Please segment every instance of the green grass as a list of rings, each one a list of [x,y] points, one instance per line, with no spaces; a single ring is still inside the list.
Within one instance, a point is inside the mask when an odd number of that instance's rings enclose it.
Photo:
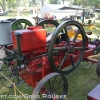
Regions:
[[[96,68],[96,64],[94,64],[88,68],[84,68],[82,65],[82,62],[74,72],[73,72],[68,76],[67,77],[69,85],[69,89],[68,93],[67,98],[66,100],[85,100],[87,95],[96,85],[100,84],[100,77],[98,77],[95,70]]]
[[[13,98],[8,96],[13,95],[11,96],[15,95],[14,90],[14,88],[8,88],[4,87],[1,83],[0,85],[0,96],[5,95],[3,96],[7,95],[8,98],[2,97],[2,100],[16,100]],[[26,83],[25,83],[21,84],[21,85],[17,87],[20,91],[20,92],[26,96],[27,98],[27,96],[32,94],[33,90],[33,88],[29,86],[29,87],[26,88]],[[27,99],[23,98],[21,94],[16,90],[17,95],[22,97],[20,98],[17,99],[19,100],[25,100]],[[30,100],[29,97],[28,100]]]
[[[93,34],[98,35],[99,35],[100,27],[100,23],[95,23],[94,22],[93,27],[91,30],[88,26],[83,26],[86,32],[90,32],[90,30]]]
[[[91,64],[93,65],[88,68],[84,68],[82,65],[82,62],[75,71],[68,75],[66,77],[68,81],[68,92],[66,100],[85,100],[87,95],[96,85],[100,84],[100,77],[98,77],[95,70],[96,68],[96,64]],[[0,84],[1,89],[0,94],[1,95],[14,95],[14,89],[12,88],[10,89],[5,87]],[[26,95],[26,94],[31,95],[33,91],[33,89],[34,88],[30,87],[26,89],[25,87],[25,83],[19,86],[18,87],[21,92]],[[1,99],[3,100],[14,100],[14,98],[9,98],[5,99],[5,98],[5,97]],[[18,92],[17,90],[17,95],[22,95]],[[23,98],[24,99],[20,98],[22,99],[17,99],[20,100],[26,100]]]
[[[13,11],[15,12],[8,12],[7,14],[8,18],[9,16],[12,17],[16,17],[18,15],[17,11]],[[30,12],[20,12],[19,15],[22,16],[26,16],[26,17],[30,15]]]

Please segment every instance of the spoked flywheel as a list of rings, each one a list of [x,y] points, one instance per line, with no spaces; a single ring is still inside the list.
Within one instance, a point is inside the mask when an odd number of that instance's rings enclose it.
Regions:
[[[42,26],[42,28],[43,28],[47,30],[47,38],[49,35],[50,37],[53,35],[51,33],[53,33],[54,30],[55,30],[56,27],[60,24],[56,21],[55,20],[43,20],[43,21],[41,21],[38,23],[39,26]],[[51,36],[50,35],[51,35]],[[49,40],[48,41],[49,41]]]
[[[31,22],[25,19],[17,19],[19,20],[14,20],[16,21],[12,22],[11,28],[12,26],[12,30],[20,30],[25,29],[30,26],[33,26]]]
[[[75,21],[66,21],[62,23],[57,27],[53,33],[49,46],[48,53],[48,57],[50,65],[53,69],[55,71],[62,74],[67,74],[73,71],[79,64],[82,60],[84,55],[85,50],[86,40],[85,32],[82,26],[79,22]]]
[[[14,66],[11,66],[11,65],[9,66],[5,64],[3,64],[0,69],[0,71],[3,75],[0,75],[0,80],[3,85],[9,88],[13,88],[15,83],[15,84],[17,86],[23,83],[24,81],[19,77],[19,74],[18,71],[19,71],[18,68]],[[11,83],[14,83],[14,84]],[[4,76],[3,75],[4,75]]]
[[[45,25],[48,24],[50,24],[46,27],[50,26],[49,25],[53,27],[53,25],[57,27],[59,24],[57,21],[53,20],[43,20],[39,22],[38,25],[43,27],[44,29],[45,27]]]
[[[51,73],[46,76],[41,80],[40,81],[35,88],[32,94],[31,99],[32,100],[65,100],[68,90],[68,83],[66,77],[58,73],[54,72],[52,73]]]

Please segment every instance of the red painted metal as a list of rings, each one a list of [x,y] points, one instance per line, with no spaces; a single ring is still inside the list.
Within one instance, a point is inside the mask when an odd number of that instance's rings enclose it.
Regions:
[[[87,100],[100,100],[100,84],[98,84],[94,89],[87,94]]]
[[[34,87],[34,83],[39,81],[40,80],[45,76],[50,73],[53,72],[53,71],[50,66],[48,60],[48,58],[46,57],[42,57],[44,58],[38,58],[30,62],[30,63],[27,67],[26,69],[22,69],[19,73],[19,75],[23,78],[21,79],[26,80],[24,81],[30,85],[30,86]]]
[[[42,63],[43,67],[42,68],[42,79],[45,75],[46,67],[45,69],[46,61],[46,57],[42,57],[43,62]]]
[[[28,29],[24,30],[20,30],[14,31],[12,32],[13,44],[13,48],[16,49],[17,49],[17,45],[16,36],[14,34],[17,32],[21,33],[20,44],[21,42],[21,52],[25,54],[31,54],[29,55],[25,55],[25,59],[26,58],[30,59],[38,55],[39,56],[41,54],[45,54],[43,53],[47,52],[48,48],[48,44],[46,44],[46,31],[44,28],[43,30],[41,26],[37,26],[33,27],[28,27]],[[37,84],[39,80],[40,80],[48,74],[52,72],[53,72],[52,68],[51,68],[48,60],[48,56],[44,55],[45,56],[37,57],[37,58],[26,62],[27,64],[26,68],[22,68],[19,73],[20,77],[24,80],[25,80],[26,83],[33,87],[35,87]],[[79,58],[80,54],[81,51],[79,50],[75,50],[74,53],[68,55],[68,56],[65,62],[62,67],[62,68],[66,68],[64,67],[71,65],[70,57],[72,54],[74,58],[74,62],[77,62],[78,58]],[[86,46],[86,50],[84,56],[84,60],[88,60],[89,59],[85,59],[89,56],[94,54],[94,52],[95,46],[88,45],[88,37],[87,39]],[[55,58],[55,63],[57,67],[59,64],[58,58],[59,59],[63,59],[64,55],[65,55],[64,51],[60,51],[59,54],[59,58],[58,57],[58,56],[53,57]],[[74,42],[76,43],[74,43],[70,41],[70,44],[76,47],[81,47],[82,45],[82,41],[78,40],[76,41]],[[66,42],[62,41],[59,45],[59,47],[64,47],[62,46],[66,45]],[[58,44],[57,45],[58,47]],[[69,48],[70,50],[70,47]]]
[[[35,27],[30,27],[26,30],[20,30],[14,31],[12,32],[13,46],[14,49],[17,49],[17,45],[16,36],[14,34],[16,33],[14,32],[21,33],[20,44],[21,42],[21,51],[23,52],[27,52],[31,51],[35,53],[39,52],[37,53],[41,52],[45,52],[46,40],[46,30],[41,28],[42,27],[39,27],[35,26],[37,27],[33,26]]]
[[[48,57],[44,56],[43,57],[35,59],[30,62],[29,63],[26,69],[22,69],[20,72],[20,76],[24,79],[22,80],[25,80],[26,83],[33,87],[35,87],[35,86],[39,80],[40,80],[45,76],[50,73],[53,72],[53,71],[49,64]],[[69,55],[66,60],[63,66],[64,69],[65,67],[71,65],[70,56],[71,55]],[[86,50],[84,57],[85,58],[88,56],[93,54],[94,50],[93,49],[90,49]],[[79,56],[80,53],[75,51],[75,54],[73,55],[74,57],[74,61],[75,63],[78,59],[80,55]],[[61,54],[60,57],[61,58],[63,58],[64,54],[63,50],[60,54]],[[81,42],[80,44],[80,41],[79,41],[75,44],[74,45],[80,46]],[[55,56],[56,62],[55,61],[56,65],[60,62],[57,62],[58,57]],[[65,43],[63,42],[60,44],[58,45],[61,46],[65,45]]]

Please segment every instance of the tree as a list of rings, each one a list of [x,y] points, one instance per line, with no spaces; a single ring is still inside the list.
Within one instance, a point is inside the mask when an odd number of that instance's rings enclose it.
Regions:
[[[74,0],[73,4],[76,5],[81,5],[81,2],[84,0]]]
[[[84,7],[89,6],[93,6],[97,8],[100,8],[100,0],[74,0],[73,4],[78,5],[83,5]]]
[[[64,5],[65,0],[62,0],[62,1]]]
[[[29,2],[29,6],[33,7],[34,9],[36,5],[37,6],[39,4],[39,0],[30,0]]]
[[[100,8],[100,0],[92,0],[92,2],[90,2],[92,6],[95,6],[96,8]]]
[[[0,4],[5,14],[6,10],[6,0],[0,0]]]
[[[7,0],[7,8],[11,9],[16,7],[16,0]]]
[[[73,3],[74,0],[61,0],[64,5],[65,1],[69,1],[67,2]]]
[[[59,4],[60,0],[49,0],[49,3],[52,4]]]
[[[44,4],[44,1],[46,0],[40,0],[40,1],[43,7]]]

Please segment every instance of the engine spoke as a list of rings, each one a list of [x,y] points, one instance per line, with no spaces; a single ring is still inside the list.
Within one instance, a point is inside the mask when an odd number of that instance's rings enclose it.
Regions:
[[[66,50],[69,48],[67,47],[56,47],[55,46],[54,51]]]
[[[76,32],[75,36],[74,37],[72,42],[75,42],[78,36],[79,32]]]
[[[74,60],[73,56],[70,56],[70,58],[72,66],[74,66]]]
[[[43,100],[47,99],[45,100],[53,100],[54,98],[53,97],[51,98],[52,99],[48,98],[48,95],[62,95],[63,92],[63,95],[67,95],[68,87],[68,83],[66,77],[58,73],[54,72],[52,73],[51,73],[46,76],[41,80],[39,82],[35,88],[33,92],[31,97],[33,97],[35,95],[40,95],[41,99],[40,97],[39,99]],[[43,87],[43,90],[45,93],[47,97],[46,98],[43,98],[43,96],[41,96],[42,94],[41,90],[42,90]],[[48,85],[50,85],[51,89],[52,87],[52,92],[50,88],[48,88]],[[35,98],[31,98],[31,100],[38,100]],[[55,82],[54,80],[55,78],[56,80]],[[56,82],[56,85],[55,83]]]
[[[67,51],[59,67],[59,69],[61,69],[63,65],[66,60],[68,53]]]
[[[84,48],[82,47],[74,47],[76,51],[77,50],[82,50]]]
[[[65,29],[65,34],[67,43],[69,46],[70,40],[70,39],[68,35],[67,27],[63,28]]]

